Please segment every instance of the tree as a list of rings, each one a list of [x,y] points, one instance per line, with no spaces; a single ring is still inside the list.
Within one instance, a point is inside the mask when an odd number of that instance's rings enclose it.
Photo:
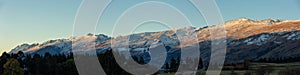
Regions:
[[[21,68],[19,63],[18,60],[12,58],[11,60],[10,58],[8,62],[4,64],[4,71],[3,75],[24,75],[24,70]]]
[[[250,60],[244,60],[244,69],[248,70],[250,65],[251,65],[251,64]]]
[[[0,74],[3,74],[3,65],[7,62],[10,55],[5,52],[3,52],[1,57],[0,58]]]
[[[144,58],[142,57],[140,57],[139,64],[146,64]]]
[[[30,65],[29,72],[34,74],[41,75],[41,73],[40,73],[42,69],[46,69],[41,67],[42,62],[40,61],[42,61],[42,57],[38,54],[34,54],[34,55],[31,61],[29,67]]]
[[[177,61],[179,60],[176,61],[173,57],[170,62],[170,72],[176,72],[178,68],[177,62],[178,63]]]
[[[165,68],[164,67],[165,71],[164,69],[165,73],[169,73],[169,69],[170,69],[168,61],[167,63],[166,61]]]
[[[17,54],[17,58],[20,59],[24,57],[24,53],[21,51],[20,50]]]
[[[66,60],[66,62],[62,63],[62,67],[64,71],[63,70],[63,75],[78,75],[78,74],[75,64],[74,59],[68,59],[70,60]]]
[[[202,69],[204,67],[202,58],[200,58],[199,61],[198,66],[198,70]]]

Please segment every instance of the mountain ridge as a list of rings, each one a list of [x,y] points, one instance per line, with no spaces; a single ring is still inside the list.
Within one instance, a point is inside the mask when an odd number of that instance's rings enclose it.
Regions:
[[[223,24],[213,26],[209,26],[200,28],[190,26],[163,31],[157,32],[150,32],[140,33],[123,36],[111,37],[101,34],[98,35],[90,34],[78,37],[73,37],[65,39],[50,40],[41,44],[33,44],[31,45],[27,44],[23,44],[12,49],[10,53],[15,53],[19,51],[23,51],[24,53],[33,54],[37,53],[41,55],[49,51],[52,54],[67,54],[71,52],[72,48],[72,43],[77,43],[81,41],[89,40],[91,42],[95,42],[95,49],[97,53],[102,53],[108,50],[111,50],[111,42],[115,42],[119,46],[129,47],[128,50],[133,51],[137,55],[145,54],[151,45],[155,45],[156,43],[160,42],[169,47],[168,53],[173,57],[179,56],[180,52],[180,48],[189,46],[195,44],[200,44],[201,57],[207,62],[210,58],[210,45],[211,41],[210,36],[211,36],[210,31],[216,28],[225,27],[227,43],[227,54],[226,58],[228,63],[232,63],[234,61],[241,61],[246,58],[256,60],[263,58],[267,58],[272,57],[278,58],[271,54],[280,54],[277,56],[285,57],[289,57],[286,55],[280,55],[281,50],[286,53],[294,55],[300,54],[300,52],[296,52],[292,53],[285,49],[291,49],[289,50],[294,51],[296,50],[288,48],[284,49],[277,47],[284,47],[292,44],[297,49],[299,48],[295,45],[300,45],[300,43],[290,42],[291,41],[299,41],[300,37],[300,20],[278,20],[274,19],[258,20],[253,20],[244,18],[240,18],[242,19],[233,20],[226,22]],[[197,41],[190,41],[186,43],[180,42],[177,36],[182,35],[198,36],[197,38],[191,39],[188,37],[180,38],[186,40],[199,40]],[[126,41],[122,40],[125,38],[129,38],[130,44],[126,44]],[[86,48],[92,50],[93,46],[82,45]],[[127,49],[128,48],[121,48],[120,51]],[[261,46],[266,46],[271,48],[264,48]],[[242,58],[232,58],[237,56]],[[253,56],[245,56],[251,54]],[[80,45],[74,45],[77,46],[82,46]],[[180,44],[185,44],[181,46]]]

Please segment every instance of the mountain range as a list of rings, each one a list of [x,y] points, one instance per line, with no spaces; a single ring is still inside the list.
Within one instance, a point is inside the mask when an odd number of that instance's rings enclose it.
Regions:
[[[81,47],[85,48],[83,52],[92,50],[96,50],[97,53],[102,53],[107,51],[112,50],[111,45],[112,42],[118,43],[117,46],[125,48],[120,48],[119,51],[125,50],[127,49],[131,51],[132,55],[138,55],[146,58],[146,60],[150,60],[147,53],[150,47],[155,47],[156,44],[161,43],[164,45],[168,53],[168,61],[172,57],[176,57],[180,56],[180,49],[184,47],[188,47],[198,43],[200,47],[201,56],[202,60],[207,62],[210,60],[211,48],[211,37],[210,30],[221,26],[225,27],[226,35],[226,41],[227,46],[226,53],[226,63],[230,63],[241,62],[246,59],[251,60],[257,60],[265,58],[283,58],[296,57],[300,56],[300,20],[280,20],[276,19],[254,20],[243,18],[234,20],[228,21],[222,24],[218,25],[202,27],[201,28],[189,26],[186,27],[157,32],[148,32],[115,37],[111,37],[101,34],[97,35],[91,34],[63,39],[50,40],[40,44],[23,44],[16,47],[11,50],[10,53],[16,53],[20,51],[24,52],[26,54],[38,54],[42,55],[47,52],[51,54],[69,54],[72,50],[72,46],[74,48]],[[186,35],[197,36],[197,38],[182,37],[182,39],[189,42],[182,42],[178,39],[177,35]],[[124,38],[129,38],[129,45],[127,42]],[[89,43],[96,43],[94,44],[82,44],[82,42]],[[197,41],[188,41],[190,40],[199,40]],[[126,46],[130,48],[124,47]]]

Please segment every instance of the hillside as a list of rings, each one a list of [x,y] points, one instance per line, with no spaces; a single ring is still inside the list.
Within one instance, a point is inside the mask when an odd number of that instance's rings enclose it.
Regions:
[[[97,50],[97,53],[102,53],[108,50],[111,50],[111,41],[118,44],[113,46],[122,47],[118,49],[119,51],[126,50],[126,46],[129,46],[129,50],[131,50],[132,54],[141,56],[147,58],[147,53],[150,47],[159,43],[163,43],[164,46],[170,48],[166,50],[168,51],[168,56],[173,57],[180,56],[180,49],[181,47],[185,48],[195,44],[199,44],[200,46],[201,56],[204,61],[208,61],[210,57],[211,42],[210,35],[210,31],[220,27],[220,26],[224,26],[226,31],[227,47],[226,63],[241,62],[246,59],[253,60],[258,60],[264,58],[286,58],[291,57],[300,56],[300,20],[276,20],[272,19],[260,20],[253,20],[244,18],[240,18],[242,19],[233,20],[226,22],[223,24],[208,27],[198,28],[190,26],[166,31],[156,32],[148,32],[123,36],[119,36],[115,38],[100,34],[98,35],[89,34],[79,37],[75,37],[64,39],[51,40],[40,44],[31,44],[33,45],[26,44],[20,45],[13,49],[12,49],[10,53],[15,53],[19,51],[29,54],[33,54],[37,53],[42,55],[47,52],[49,52],[52,54],[67,54],[71,52],[73,43],[73,48],[80,47],[85,47],[84,51],[79,52],[87,52],[90,50]],[[181,38],[189,42],[179,42],[177,35],[181,35],[194,36],[199,36],[195,39],[199,41],[188,41],[191,40],[195,40],[188,37]],[[125,41],[124,42],[124,38],[129,38],[130,44]],[[95,44],[82,44],[85,43],[92,43],[95,42]]]

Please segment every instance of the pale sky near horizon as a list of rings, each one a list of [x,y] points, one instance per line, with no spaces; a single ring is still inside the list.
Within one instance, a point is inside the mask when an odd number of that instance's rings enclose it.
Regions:
[[[15,47],[24,43],[41,43],[48,40],[62,38],[67,38],[72,36],[72,31],[74,20],[78,7],[80,6],[81,0],[0,0],[0,53],[7,51]],[[244,18],[256,19],[260,20],[270,18],[290,20],[295,20],[300,18],[300,1],[294,0],[216,0],[216,1],[224,20],[226,21],[240,18]],[[143,0],[126,1],[122,0],[114,0],[107,8],[104,12],[101,20],[100,21],[103,25],[97,27],[97,31],[95,33],[99,33],[103,34],[110,35],[115,22],[122,13],[127,9],[132,6],[136,4],[145,1]],[[194,26],[199,27],[205,26],[205,21],[201,15],[194,6],[192,6],[190,2],[183,0],[163,0],[162,2],[168,3],[178,9],[187,16]],[[167,30],[168,28],[158,25],[153,24],[149,24],[139,28],[137,31],[138,32]],[[174,21],[179,19],[173,19]],[[160,0],[153,0],[158,1]]]

